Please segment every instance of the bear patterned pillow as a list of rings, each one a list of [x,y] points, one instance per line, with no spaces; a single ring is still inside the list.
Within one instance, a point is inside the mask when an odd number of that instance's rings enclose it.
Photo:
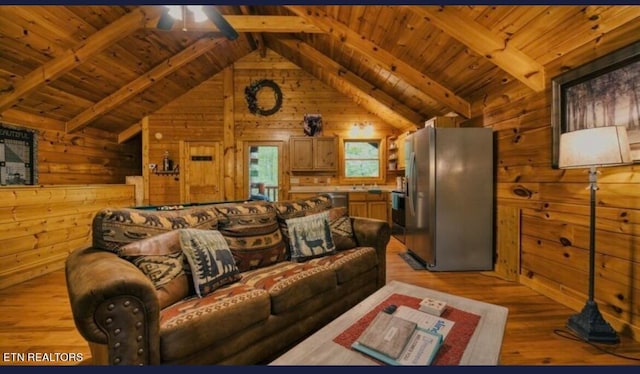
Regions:
[[[286,221],[289,231],[290,236],[291,260],[298,262],[302,262],[313,258],[320,257],[335,253],[335,245],[333,240],[329,223],[329,211],[323,212],[302,217],[292,218]]]
[[[225,239],[218,230],[180,229],[180,242],[182,250],[187,259],[190,266],[196,294],[201,298],[224,285],[234,282],[242,278],[232,254]]]

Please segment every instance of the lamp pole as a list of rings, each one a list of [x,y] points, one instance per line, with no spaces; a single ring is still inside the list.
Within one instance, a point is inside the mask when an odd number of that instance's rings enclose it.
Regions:
[[[596,166],[591,166],[589,171],[590,193],[590,225],[589,248],[589,281],[588,300],[580,313],[572,316],[568,320],[567,327],[572,330],[584,340],[589,341],[613,344],[619,342],[619,338],[616,332],[603,318],[594,299],[595,263],[595,231],[596,203],[597,177]]]

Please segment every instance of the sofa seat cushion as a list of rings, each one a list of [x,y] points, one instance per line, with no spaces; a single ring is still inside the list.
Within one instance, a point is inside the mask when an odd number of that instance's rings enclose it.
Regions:
[[[332,269],[336,274],[338,284],[343,284],[377,266],[378,262],[376,252],[373,247],[358,247],[347,250],[340,251],[332,255],[327,256],[310,260],[309,263],[315,265],[326,266]]]
[[[245,329],[254,324],[267,319],[270,314],[270,298],[268,292],[263,289],[257,289],[243,283],[234,283],[216,290],[202,298],[192,297],[181,301],[162,310],[160,316],[160,350],[163,361],[177,360],[207,347]]]
[[[267,290],[271,298],[271,313],[275,315],[289,310],[299,304],[337,286],[335,271],[328,266],[312,263],[297,263],[285,261],[266,268],[258,269],[243,273],[243,278],[238,282],[246,284],[257,289]]]

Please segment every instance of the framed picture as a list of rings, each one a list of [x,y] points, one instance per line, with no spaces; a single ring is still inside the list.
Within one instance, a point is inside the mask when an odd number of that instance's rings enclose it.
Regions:
[[[24,129],[10,126],[0,123],[0,185],[37,185],[37,134],[36,130]]]
[[[634,162],[640,162],[640,42],[636,42],[630,45],[560,75],[552,79],[552,123],[553,137],[552,164],[553,168],[558,168],[559,146],[559,138],[562,133],[588,128],[621,125],[626,126]]]

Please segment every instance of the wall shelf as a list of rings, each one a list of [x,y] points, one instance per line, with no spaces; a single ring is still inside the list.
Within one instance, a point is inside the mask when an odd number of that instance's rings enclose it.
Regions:
[[[179,165],[176,165],[173,169],[173,170],[166,171],[164,170],[159,170],[157,166],[152,169],[152,172],[157,175],[169,175],[178,176],[179,174]]]

